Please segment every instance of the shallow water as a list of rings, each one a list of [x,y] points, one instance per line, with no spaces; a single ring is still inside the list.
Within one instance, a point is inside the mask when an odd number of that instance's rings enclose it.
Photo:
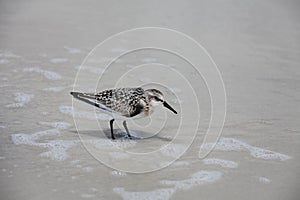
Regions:
[[[26,5],[20,2],[8,1],[1,6],[0,39],[1,43],[0,56],[1,77],[0,82],[1,93],[0,136],[0,193],[1,199],[181,199],[293,199],[299,197],[300,142],[299,109],[300,94],[298,89],[300,73],[299,68],[299,4],[291,1],[289,5],[280,1],[210,2],[192,2],[143,3],[137,2],[129,4],[96,2],[89,4],[82,2],[76,4],[68,0],[59,3],[30,1]],[[122,80],[130,85],[142,85],[154,81],[156,76],[169,82],[170,88],[166,92],[169,103],[179,110],[192,103],[178,77],[149,70],[141,76],[134,66],[153,63],[166,63],[173,69],[183,69],[186,78],[197,87],[201,113],[199,128],[191,146],[186,150],[186,143],[192,139],[195,120],[192,114],[185,116],[188,120],[181,124],[185,132],[173,145],[168,145],[177,134],[176,130],[180,123],[179,117],[163,111],[157,111],[153,116],[148,127],[142,127],[150,121],[135,120],[127,122],[134,139],[127,138],[121,123],[115,122],[117,140],[110,141],[109,116],[82,103],[73,102],[69,92],[73,90],[73,84],[78,71],[82,72],[83,85],[76,86],[75,90],[86,89],[92,92],[98,89],[113,87],[115,79],[131,70]],[[92,57],[85,65],[79,67],[88,52],[99,43],[111,35],[130,28],[149,25],[173,28],[188,34],[200,42],[211,54],[218,66],[225,83],[227,99],[227,116],[222,134],[212,152],[204,159],[199,159],[198,154],[210,117],[210,101],[205,82],[177,58],[164,52],[146,50],[123,56],[104,72],[106,63],[114,59],[113,55],[123,53],[128,50],[123,44],[133,42],[124,39],[122,44],[108,50],[108,55]],[[136,174],[111,168],[98,159],[104,155],[105,161],[128,169],[133,166],[140,170],[150,167],[159,171]],[[135,157],[157,151],[148,165]],[[103,72],[103,83],[97,86],[90,84]],[[166,125],[162,128],[155,126],[166,119]],[[188,114],[196,109],[187,106]],[[208,143],[203,146],[208,148],[215,144]]]

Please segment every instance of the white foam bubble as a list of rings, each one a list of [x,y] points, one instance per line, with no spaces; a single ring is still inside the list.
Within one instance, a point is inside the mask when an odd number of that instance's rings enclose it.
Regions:
[[[118,194],[125,200],[167,200],[171,198],[174,193],[178,190],[186,190],[198,185],[207,184],[212,183],[219,180],[221,178],[222,174],[221,172],[217,171],[200,171],[191,175],[191,178],[182,180],[163,180],[159,182],[164,185],[173,186],[172,188],[168,188],[158,189],[150,191],[134,192],[136,191],[125,191],[125,189],[121,187],[114,188],[113,191]]]
[[[234,151],[243,150],[244,148],[244,144],[246,144],[242,142],[232,138],[220,138],[220,139],[214,147],[214,149],[224,151]],[[204,146],[204,148],[210,148],[215,144],[211,143],[206,143]]]
[[[265,177],[260,177],[258,178],[259,182],[267,184],[271,182],[271,180]]]
[[[23,71],[26,72],[33,72],[38,73],[42,75],[48,79],[51,80],[59,80],[63,77],[61,75],[55,72],[47,70],[44,70],[38,67],[32,67],[28,68],[24,68]]]
[[[69,46],[64,46],[64,50],[65,49],[69,52],[67,53],[74,54],[82,53],[82,51],[80,49],[68,47]]]
[[[63,105],[59,107],[59,109],[61,113],[76,117],[77,118],[93,119],[106,120],[110,119],[110,118],[107,114],[101,113],[102,114],[90,112],[79,110],[74,111],[72,107],[70,106],[65,106]]]
[[[291,157],[287,155],[272,151],[256,147],[249,146],[248,149],[253,157],[258,158],[269,160],[279,160],[284,161],[290,159]]]
[[[114,60],[115,60],[115,58],[107,57],[100,57],[102,58],[92,59],[88,59],[88,61],[86,62],[91,63],[99,63],[100,64],[110,62]],[[115,61],[118,62],[118,61],[119,60]]]
[[[128,174],[125,172],[114,170],[110,173],[115,176],[122,176],[120,177],[125,176]]]
[[[86,166],[88,167],[83,167],[82,170],[87,173],[93,172],[94,170],[94,168],[92,167]]]
[[[48,129],[50,130],[41,131],[30,134],[12,134],[12,141],[17,145],[23,144],[28,145],[35,145],[38,144],[34,141],[36,140],[43,136],[56,135],[60,133],[60,131],[56,129]]]
[[[44,125],[46,125],[54,128],[61,129],[66,129],[72,126],[71,125],[71,124],[66,122],[60,121],[62,122],[58,121],[60,122],[39,122],[39,124]]]
[[[190,165],[190,162],[184,161],[176,161],[170,164],[170,162],[162,162],[161,161],[160,166],[168,166],[168,164],[171,168],[172,167],[187,166]]]
[[[226,168],[234,168],[238,167],[238,163],[234,162],[235,161],[226,160],[215,158],[208,158],[201,160],[205,163],[204,164],[210,165],[208,164],[214,164],[219,165]]]
[[[22,144],[33,145],[35,144],[34,140],[34,136],[30,134],[13,134],[12,136],[12,140],[14,144],[18,145]]]
[[[93,194],[90,194],[85,193],[81,194],[81,197],[84,198],[93,198],[97,195]]]
[[[214,149],[224,151],[234,151],[247,150],[253,157],[258,158],[270,160],[279,160],[284,161],[290,159],[291,157],[287,155],[268,150],[253,146],[250,145],[246,143],[233,138],[220,138],[220,139],[216,145],[215,145]],[[204,145],[204,148],[209,148],[215,144],[209,143],[208,143]]]
[[[28,94],[21,92],[19,93],[15,93],[15,100],[18,102],[25,104],[29,102],[30,102],[34,95],[32,94]]]
[[[175,144],[171,143],[173,144],[169,144],[161,148],[160,150],[163,155],[176,158],[180,156],[184,151],[187,148],[184,145],[180,144]]]
[[[77,164],[81,162],[80,160],[72,160],[70,163],[73,165]]]
[[[0,64],[6,64],[11,62],[7,59],[5,58],[4,58],[5,59],[0,59]]]
[[[0,88],[7,87],[11,87],[15,85],[10,84],[2,84],[1,83]]]
[[[48,148],[48,151],[41,153],[40,155],[44,157],[48,157],[53,160],[60,161],[67,159],[70,156],[67,154],[67,150],[72,147],[76,145],[79,142],[75,141],[59,140],[52,140],[45,143],[37,143],[37,146],[45,147]]]
[[[40,140],[43,136],[47,136],[60,134],[60,131],[57,129],[48,129],[50,130],[40,131],[35,133],[29,134],[13,134],[11,137],[14,144],[19,145],[28,145],[41,147],[46,148],[49,150],[40,154],[41,156],[48,157],[53,160],[61,161],[67,159],[68,157],[67,150],[72,147],[78,143],[78,141],[57,140],[52,140],[44,142],[40,142],[36,140]]]
[[[45,91],[58,92],[59,92],[65,89],[67,87],[51,87],[47,88],[42,89]]]
[[[96,148],[101,150],[104,149],[111,149],[112,147],[110,142],[106,142],[108,141],[103,139],[91,140],[81,139],[81,141],[85,144],[93,145]]]
[[[184,161],[175,161],[175,162],[170,165],[173,166],[186,166],[190,165],[190,162]]]
[[[75,67],[76,69],[85,70],[92,73],[96,74],[100,74],[104,73],[105,69],[99,67],[95,67],[83,65],[81,66],[77,66]]]
[[[197,185],[199,185],[211,183],[218,181],[222,176],[222,173],[218,171],[208,171],[202,170],[191,175],[191,178],[182,180],[163,180],[159,182],[164,185],[169,185],[174,186],[175,189],[181,189],[186,190],[191,188]]]
[[[96,188],[92,188],[94,187],[90,188],[87,190],[90,192],[97,192],[99,190]]]
[[[125,139],[123,138],[115,140],[112,142],[112,146],[114,146],[114,148],[126,149],[127,148],[134,147],[137,143],[137,141]],[[124,158],[124,155],[123,156]]]
[[[6,51],[3,52],[3,50],[0,54],[0,57],[9,58],[18,58],[21,57],[13,53]]]
[[[68,59],[66,58],[53,58],[49,60],[51,61],[49,62],[56,64],[60,63],[64,63],[68,61]]]
[[[164,189],[159,189],[151,191],[139,192],[129,192],[124,190],[124,188],[122,188],[116,187],[118,188],[114,188],[113,191],[118,194],[124,199],[122,200],[168,200],[172,196],[175,191],[175,190],[171,188],[169,190],[168,188]]]
[[[13,99],[17,102],[15,103],[11,103],[13,104],[6,105],[6,107],[22,107],[29,103],[32,99],[34,96],[33,94],[23,93],[24,92],[21,92],[13,94],[15,95],[15,99]]]

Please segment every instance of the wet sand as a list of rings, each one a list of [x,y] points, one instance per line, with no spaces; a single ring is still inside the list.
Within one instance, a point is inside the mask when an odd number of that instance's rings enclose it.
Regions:
[[[101,2],[78,2],[64,1],[9,1],[0,3],[0,64],[1,70],[0,85],[1,91],[0,138],[0,191],[1,199],[184,199],[299,199],[300,140],[299,107],[300,98],[299,87],[300,39],[299,12],[300,4],[296,1],[258,1],[164,2],[149,2],[131,1],[130,5],[119,1]],[[197,137],[182,157],[166,168],[153,172],[138,174],[127,173],[110,168],[95,159],[83,145],[92,144],[109,156],[110,162],[116,163],[129,159],[128,155],[113,151],[106,116],[99,111],[95,117],[93,109],[84,104],[77,104],[76,111],[72,111],[72,100],[69,93],[72,89],[76,74],[84,58],[96,45],[112,35],[128,29],[146,26],[154,26],[175,29],[191,36],[205,47],[218,66],[226,87],[227,103],[227,113],[224,128],[220,139],[214,150],[204,159],[198,159],[198,153],[207,124],[201,121]],[[174,136],[178,119],[170,114],[167,125],[160,134],[146,139],[137,138],[131,141],[123,137],[124,131],[117,130],[119,139],[113,145],[132,152],[147,152],[158,148],[169,142]],[[108,72],[107,79],[112,78],[114,73],[121,73],[134,66],[137,58],[142,63],[161,62],[156,53],[144,51],[138,57],[129,57],[115,64],[116,71]],[[173,159],[182,147],[180,143],[174,147],[161,152],[163,157]],[[202,120],[206,122],[209,118],[209,99],[203,98]],[[148,137],[154,126],[145,131],[133,128],[135,137]],[[83,70],[91,74],[100,74],[103,68],[90,65]],[[172,105],[178,108],[187,101],[178,102],[168,93]],[[79,134],[85,142],[81,142],[74,123],[73,114],[80,125]],[[94,119],[103,120],[101,131],[94,126]],[[141,77],[136,81],[142,85],[152,80],[146,77]],[[162,167],[166,164],[166,160],[162,157],[157,160]],[[188,124],[184,124],[188,136],[192,128]],[[172,89],[180,96],[183,92],[178,87]],[[205,84],[199,81],[198,90],[205,88]],[[100,56],[98,62],[102,62],[109,58]],[[111,86],[107,81],[101,87]],[[153,119],[161,120],[158,113]],[[173,65],[180,65],[175,59]],[[121,49],[111,49],[113,53]],[[203,96],[207,96],[207,91],[203,91]]]

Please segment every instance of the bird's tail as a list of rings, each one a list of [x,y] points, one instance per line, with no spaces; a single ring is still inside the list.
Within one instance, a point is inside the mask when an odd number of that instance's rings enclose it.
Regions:
[[[95,94],[89,93],[74,92],[70,92],[71,95],[75,98],[91,105],[95,106],[99,108],[102,108],[101,105],[96,102],[96,98]]]
[[[96,99],[96,98],[95,94],[89,93],[74,92],[70,92],[71,95],[75,98],[82,100],[82,98],[89,99]]]
[[[111,109],[110,109],[103,105],[97,102],[97,98],[95,94],[91,93],[72,92],[69,93],[75,98],[89,104],[99,108],[103,110],[111,112]]]

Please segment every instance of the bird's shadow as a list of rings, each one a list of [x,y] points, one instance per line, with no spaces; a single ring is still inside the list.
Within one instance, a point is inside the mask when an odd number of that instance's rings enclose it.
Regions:
[[[135,140],[140,140],[153,139],[157,139],[168,142],[172,141],[172,138],[164,137],[157,135],[159,134],[153,135],[149,134],[148,132],[140,131],[134,131],[132,132],[137,133],[142,136],[136,136],[133,134],[131,134],[131,139],[127,136],[126,132],[120,129],[115,129],[114,131],[114,135],[117,141],[118,140],[122,139]],[[102,130],[72,130],[69,132],[76,134],[84,135],[94,137],[100,139],[111,139],[111,133],[110,129],[106,129]]]

